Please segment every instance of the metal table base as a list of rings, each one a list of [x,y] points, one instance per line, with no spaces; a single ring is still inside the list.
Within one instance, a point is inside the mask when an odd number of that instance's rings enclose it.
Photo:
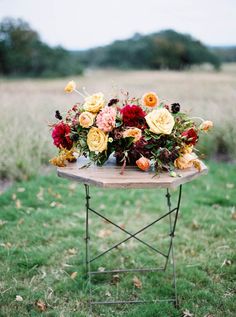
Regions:
[[[172,208],[170,191],[167,189],[166,195],[168,211],[158,218],[134,233],[132,233],[115,223],[97,211],[90,207],[90,196],[89,185],[85,184],[86,213],[86,234],[85,238],[86,248],[86,271],[88,276],[89,288],[89,298],[88,302],[90,315],[92,312],[92,307],[95,305],[103,305],[126,304],[160,303],[161,302],[172,302],[176,307],[178,304],[176,281],[175,258],[174,253],[174,240],[177,221],[180,207],[182,190],[182,185],[179,186],[179,190],[177,204],[176,208]],[[92,297],[92,288],[91,279],[93,275],[114,273],[137,272],[147,272],[166,271],[170,257],[172,261],[173,292],[173,298],[165,299],[157,299],[149,301],[143,300],[127,300],[108,301],[104,300],[98,301],[94,301]],[[164,267],[154,268],[121,269],[106,270],[104,271],[91,271],[90,264],[122,244],[130,240],[130,239],[134,239],[145,246],[145,247],[151,249],[155,253],[165,258]],[[89,220],[89,213],[97,214],[96,215],[128,235],[128,237],[110,247],[105,251],[91,258],[90,249]],[[149,243],[144,240],[139,238],[138,235],[157,223],[161,221],[164,217],[169,217],[169,240],[168,251],[165,253],[154,247]]]

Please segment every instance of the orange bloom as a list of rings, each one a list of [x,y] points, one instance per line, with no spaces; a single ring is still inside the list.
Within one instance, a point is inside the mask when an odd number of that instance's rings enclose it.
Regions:
[[[200,125],[199,129],[202,130],[206,132],[212,128],[213,128],[213,122],[211,121],[205,121]]]
[[[146,171],[150,168],[150,160],[142,156],[142,157],[137,160],[136,163],[136,164],[141,170]]]
[[[144,106],[151,107],[151,108],[154,107],[159,104],[159,99],[157,95],[153,92],[149,92],[149,93],[144,94],[142,98],[142,102]]]

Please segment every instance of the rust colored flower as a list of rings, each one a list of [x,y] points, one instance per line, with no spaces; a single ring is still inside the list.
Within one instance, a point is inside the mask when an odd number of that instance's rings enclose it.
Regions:
[[[150,168],[150,160],[142,156],[142,157],[137,160],[136,163],[136,164],[141,170],[146,171]]]
[[[142,104],[145,106],[150,107],[154,107],[158,105],[159,103],[159,99],[157,95],[153,92],[149,92],[149,93],[144,94],[142,98]]]

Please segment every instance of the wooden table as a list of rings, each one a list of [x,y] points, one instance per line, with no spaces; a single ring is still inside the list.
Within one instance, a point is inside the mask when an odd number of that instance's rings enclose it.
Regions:
[[[86,212],[86,233],[85,237],[86,247],[86,268],[88,276],[90,288],[89,305],[89,310],[92,314],[92,306],[98,304],[116,304],[139,303],[143,303],[148,301],[134,300],[109,301],[105,300],[93,301],[91,294],[91,277],[97,274],[121,273],[126,272],[145,272],[166,271],[169,260],[171,258],[173,270],[173,277],[174,297],[169,299],[154,299],[151,301],[157,303],[164,301],[172,302],[177,306],[177,295],[174,250],[174,239],[177,220],[180,207],[182,189],[182,185],[195,179],[208,172],[208,168],[201,162],[202,171],[198,172],[195,168],[191,168],[183,170],[176,170],[177,177],[172,177],[167,173],[162,173],[157,176],[152,172],[146,172],[140,171],[137,167],[131,166],[126,167],[123,175],[120,175],[121,167],[116,165],[114,159],[110,159],[104,166],[100,167],[92,165],[87,168],[81,168],[89,161],[83,158],[79,158],[78,162],[68,164],[68,166],[57,169],[58,176],[74,180],[85,185]],[[133,233],[130,232],[106,217],[95,209],[90,207],[90,200],[91,198],[89,190],[90,185],[106,188],[125,189],[156,188],[165,188],[167,191],[166,196],[168,208],[166,212],[147,225]],[[147,247],[157,254],[165,258],[165,263],[163,267],[155,268],[114,269],[102,271],[91,271],[90,266],[91,263],[129,240],[134,239]],[[90,253],[89,218],[89,213],[94,213],[120,230],[128,235],[128,237],[117,243],[105,251],[92,258]],[[138,235],[160,221],[165,217],[169,217],[169,244],[167,252],[160,250],[138,237]],[[172,208],[170,189],[179,187],[179,192],[176,207]]]

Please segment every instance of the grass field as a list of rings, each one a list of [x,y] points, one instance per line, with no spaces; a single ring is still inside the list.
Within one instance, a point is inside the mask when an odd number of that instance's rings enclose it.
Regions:
[[[84,232],[85,210],[83,195],[83,187],[58,178],[54,174],[43,176],[24,182],[17,183],[0,197],[0,317],[40,316],[75,317],[88,316],[86,312],[86,299],[87,285],[84,266],[85,252]],[[236,225],[236,167],[231,164],[209,162],[210,174],[184,186],[183,201],[175,239],[177,266],[177,283],[180,305],[179,309],[174,308],[171,304],[131,306],[123,306],[97,309],[93,316],[160,317],[186,316],[203,317],[236,317],[236,260],[235,247]],[[132,231],[155,219],[165,205],[164,190],[130,190],[127,197],[127,191],[103,190],[92,188],[92,206],[102,211],[128,230]],[[116,284],[113,276],[102,279],[93,280],[95,298],[103,297],[109,300],[120,298],[149,298],[154,295],[164,298],[172,294],[169,271],[165,276],[163,273],[146,275],[129,274],[120,276]],[[100,268],[110,269],[116,265],[120,268],[145,265],[156,265],[160,262],[135,242],[129,242],[93,266],[94,271]],[[112,226],[95,218],[91,218],[92,247],[95,254],[105,248],[115,239],[122,238]],[[167,226],[164,222],[142,237],[151,240],[155,247],[164,242],[168,231],[164,231]],[[142,282],[142,288],[136,288],[133,282],[134,275]],[[172,195],[176,199],[177,192],[172,191]]]
[[[12,80],[0,79],[0,149],[0,188],[2,179],[19,180],[0,196],[0,317],[44,316],[59,317],[87,317],[86,302],[88,287],[84,266],[85,254],[84,230],[85,212],[83,187],[57,177],[54,169],[47,169],[48,159],[55,153],[47,124],[54,119],[54,111],[58,109],[62,112],[79,100],[76,94],[64,95],[63,88],[69,78],[54,80]],[[155,305],[101,307],[95,311],[93,317],[218,317],[236,317],[236,256],[235,247],[236,225],[236,165],[232,163],[236,156],[235,94],[236,88],[236,65],[228,64],[219,72],[198,69],[187,72],[147,71],[89,71],[82,77],[74,78],[81,86],[85,86],[90,93],[103,91],[108,97],[119,92],[120,88],[129,90],[131,95],[142,95],[145,91],[155,90],[161,98],[171,102],[180,102],[182,107],[193,114],[214,121],[215,129],[200,146],[209,157],[229,158],[232,164],[209,160],[210,171],[208,175],[184,186],[183,200],[175,238],[177,267],[177,283],[180,305],[178,309],[169,304]],[[163,190],[133,190],[127,191],[101,190],[92,188],[92,206],[110,217],[131,232],[155,219],[166,206]],[[173,296],[170,271],[165,274],[129,274],[92,280],[95,299],[149,298],[153,296],[164,298]],[[161,258],[157,258],[134,242],[130,241],[93,266],[94,270],[104,268],[108,270],[113,267],[128,268],[145,265],[154,266],[162,265]],[[92,217],[91,221],[92,231],[92,248],[95,255],[114,242],[127,236],[118,234],[111,225]],[[164,222],[139,236],[152,242],[156,246],[166,247],[168,223]],[[135,287],[133,279],[136,275],[140,288]],[[177,191],[172,191],[173,198],[177,199]]]
[[[169,102],[180,102],[183,109],[190,111],[193,116],[198,115],[215,122],[215,131],[206,139],[204,151],[212,155],[219,154],[231,159],[236,159],[236,140],[233,136],[236,132],[236,127],[234,123],[236,118],[235,98],[236,84],[236,64],[230,64],[223,67],[221,72],[202,70],[195,70],[187,72],[149,71],[89,71],[82,77],[74,78],[80,86],[85,86],[90,93],[102,91],[108,96],[119,93],[120,89],[128,90],[131,95],[140,96],[145,92],[152,90],[156,91],[161,99],[165,99]],[[66,110],[78,101],[78,94],[65,95],[63,89],[68,79],[48,80],[0,80],[0,146],[1,150],[0,163],[0,178],[25,179],[37,173],[39,169],[57,150],[53,148],[47,123],[53,120],[54,111],[58,109],[62,111]]]

